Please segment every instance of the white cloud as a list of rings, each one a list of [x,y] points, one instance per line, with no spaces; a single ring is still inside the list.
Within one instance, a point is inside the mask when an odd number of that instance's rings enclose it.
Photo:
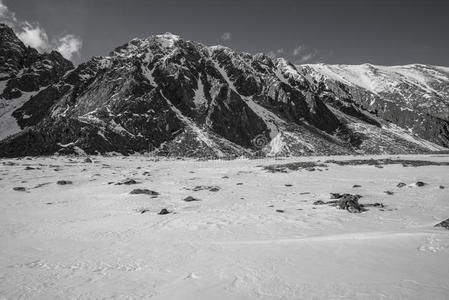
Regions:
[[[74,54],[79,54],[79,52],[82,46],[82,41],[79,37],[72,35],[66,35],[59,39],[59,46],[57,47],[57,51],[58,51],[67,59],[71,59]]]
[[[4,1],[5,0],[0,0],[0,22],[6,23],[9,26],[14,30],[20,40],[26,45],[35,48],[39,51],[47,51],[55,49],[59,51],[65,58],[70,59],[72,58],[74,54],[79,54],[82,46],[82,42],[81,38],[71,34],[68,34],[58,39],[52,38],[51,42],[44,28],[43,28],[37,23],[28,22],[28,21],[17,20],[14,12],[10,11]]]
[[[0,0],[0,21],[9,25],[11,25],[16,22],[17,22],[17,20],[14,12],[11,12],[6,5],[3,0]]]
[[[273,59],[274,59],[279,56],[283,54],[284,53],[284,49],[282,48],[280,48],[274,51],[269,51],[266,55]]]
[[[292,54],[293,56],[297,56],[301,54],[304,50],[304,46],[300,45],[298,46],[294,49],[293,50]]]
[[[0,16],[3,16],[1,17],[5,16],[8,11],[8,10],[7,6],[3,3],[4,2],[0,0]]]
[[[266,53],[268,57],[272,58],[273,59],[277,58],[276,57],[276,53],[273,51],[268,51],[270,52]]]
[[[232,37],[232,36],[231,32],[226,32],[221,35],[221,40],[224,41],[230,41]]]
[[[307,54],[306,54],[302,56],[301,57],[300,62],[302,63],[306,62],[310,60],[314,57],[314,54],[313,53],[309,53]]]
[[[39,51],[48,50],[50,47],[47,34],[44,29],[38,25],[32,25],[26,21],[16,34],[22,41],[25,45],[35,48]]]
[[[314,58],[317,54],[318,53],[317,50],[310,50],[306,47],[304,45],[300,45],[295,48],[294,48],[292,52],[292,56],[297,57],[299,58],[297,59],[296,59],[295,63],[304,63],[308,62]]]

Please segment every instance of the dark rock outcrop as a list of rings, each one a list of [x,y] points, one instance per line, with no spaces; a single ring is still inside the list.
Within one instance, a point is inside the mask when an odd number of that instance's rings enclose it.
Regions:
[[[435,225],[434,227],[441,227],[445,228],[449,230],[449,219],[447,219]]]

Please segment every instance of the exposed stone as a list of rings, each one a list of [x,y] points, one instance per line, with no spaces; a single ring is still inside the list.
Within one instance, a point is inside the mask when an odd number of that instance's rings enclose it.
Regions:
[[[73,183],[72,181],[68,180],[61,180],[57,181],[57,184],[60,185],[69,185]]]
[[[363,208],[358,202],[358,199],[361,197],[358,195],[345,194],[344,196],[339,199],[338,206],[340,209],[344,209],[351,213],[359,213],[365,210]]]
[[[435,225],[434,227],[441,227],[445,228],[449,230],[449,219],[447,219]]]
[[[159,193],[152,190],[146,189],[134,189],[129,193],[133,195],[144,194],[154,196],[158,196],[159,194]]]
[[[165,215],[170,213],[171,212],[166,209],[166,208],[162,208],[164,209],[160,209],[162,210],[157,214],[161,215]]]
[[[183,201],[187,202],[200,201],[200,200],[191,196],[189,196],[185,198],[184,199]]]
[[[115,185],[128,185],[139,184],[140,182],[135,181],[137,180],[131,179],[128,179],[124,180],[125,181],[115,183]]]
[[[220,189],[220,187],[216,186],[196,186],[191,190],[194,191],[207,190],[211,192],[218,192]]]

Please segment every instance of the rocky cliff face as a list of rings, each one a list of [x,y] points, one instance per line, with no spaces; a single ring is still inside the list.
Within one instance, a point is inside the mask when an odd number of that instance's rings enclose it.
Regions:
[[[43,155],[57,153],[101,153],[116,152],[124,154],[150,151],[159,155],[205,157],[220,157],[246,155],[294,155],[372,153],[407,153],[443,149],[436,140],[431,143],[396,125],[386,118],[363,107],[359,99],[343,98],[339,90],[330,88],[326,80],[317,78],[312,69],[294,66],[283,59],[274,60],[262,54],[237,53],[228,48],[219,46],[209,47],[167,33],[143,39],[135,39],[111,52],[108,56],[94,58],[69,72],[61,72],[59,81],[49,85],[13,111],[11,115],[22,130],[0,142],[0,156]]]
[[[19,131],[28,123],[23,121],[27,116],[16,111],[36,94],[45,87],[50,86],[60,80],[66,72],[74,68],[73,64],[69,61],[63,58],[60,53],[54,51],[50,53],[41,54],[35,49],[26,46],[17,38],[12,29],[0,23],[0,140]],[[33,102],[40,101],[40,100],[34,98]],[[43,101],[48,101],[46,97]]]
[[[327,65],[319,64],[315,65],[298,66],[301,71],[312,76],[320,85],[320,93],[324,96],[329,93],[338,97],[337,101],[330,101],[332,106],[339,105],[343,101],[349,100],[364,110],[386,121],[393,123],[422,138],[445,147],[449,147],[449,68],[432,66],[420,65],[394,66],[390,67],[367,65]]]

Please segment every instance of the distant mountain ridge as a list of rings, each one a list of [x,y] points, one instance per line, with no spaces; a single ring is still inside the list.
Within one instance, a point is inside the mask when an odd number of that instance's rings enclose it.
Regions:
[[[8,128],[0,127],[0,156],[48,155],[56,153],[83,153],[90,154],[114,152],[124,154],[152,152],[157,155],[207,158],[264,155],[318,155],[335,154],[420,153],[447,149],[449,145],[448,97],[449,82],[446,68],[424,66],[437,72],[438,82],[428,83],[429,100],[439,104],[425,109],[418,96],[422,88],[407,81],[394,92],[383,92],[358,84],[347,75],[350,69],[327,69],[325,65],[294,66],[284,59],[273,59],[263,54],[238,53],[229,48],[221,46],[208,47],[168,33],[143,39],[134,39],[112,51],[108,56],[93,58],[75,68],[56,52],[38,55],[45,57],[42,69],[15,62],[24,60],[12,58],[19,43],[0,42],[0,71],[8,76],[0,76],[0,123],[12,125]],[[26,74],[32,73],[35,78],[46,78],[49,72],[56,75],[49,80],[39,81],[31,90],[16,84]],[[400,94],[409,100],[397,100]],[[407,96],[396,91],[407,90]]]

